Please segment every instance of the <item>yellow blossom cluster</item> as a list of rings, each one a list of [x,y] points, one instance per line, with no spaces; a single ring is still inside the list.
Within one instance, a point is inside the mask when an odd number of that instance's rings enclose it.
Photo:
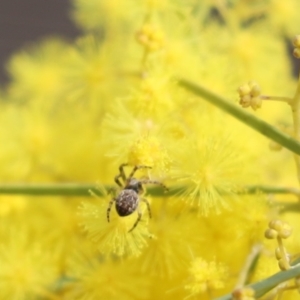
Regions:
[[[256,192],[247,194],[247,187],[253,185],[298,186],[293,157],[288,151],[269,152],[267,139],[206,102],[188,93],[178,85],[178,77],[189,78],[228,98],[238,107],[236,87],[246,81],[252,80],[239,89],[240,105],[256,109],[261,106],[260,90],[253,78],[268,92],[290,95],[295,83],[286,42],[300,25],[297,14],[300,4],[297,0],[232,1],[160,0],[73,0],[70,9],[73,19],[83,30],[82,36],[71,42],[50,38],[15,53],[7,63],[10,81],[0,94],[0,193],[3,184],[55,184],[94,185],[92,190],[86,190],[85,197],[60,195],[0,195],[0,299],[26,300],[31,299],[124,300],[151,299],[213,299],[236,290],[247,258],[256,244],[262,249],[259,260],[243,284],[272,275],[276,270],[268,265],[273,245],[263,237],[266,225],[278,215],[286,196],[280,198]],[[142,190],[129,175],[139,165],[148,167],[135,170],[133,177],[140,181],[145,191],[134,199],[139,206],[126,216],[120,216],[116,208],[125,184],[135,191]],[[291,122],[289,112],[280,102],[272,106],[268,103],[258,112],[259,117],[277,125]],[[300,222],[287,210],[283,216],[299,234]],[[241,288],[236,294],[237,299],[252,299],[253,290]],[[290,238],[289,250],[300,249],[299,240]],[[294,292],[285,292],[285,300],[296,300]],[[158,183],[157,187],[147,189],[147,182]],[[120,164],[127,164],[121,171]]]
[[[240,103],[242,107],[246,108],[250,106],[255,110],[261,107],[262,99],[261,101],[260,95],[261,93],[259,85],[255,82],[248,82],[250,83],[240,86],[238,90],[240,97]]]

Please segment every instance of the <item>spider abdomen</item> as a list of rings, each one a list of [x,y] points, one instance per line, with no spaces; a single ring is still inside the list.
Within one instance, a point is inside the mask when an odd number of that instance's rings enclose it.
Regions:
[[[120,217],[121,216],[126,216],[132,214],[137,208],[139,200],[139,196],[138,195],[134,190],[130,189],[125,189],[121,191],[116,199],[116,210]]]
[[[115,177],[115,181],[118,186],[122,189],[118,195],[110,200],[109,205],[107,209],[107,221],[110,222],[110,214],[111,208],[114,202],[118,215],[122,217],[127,216],[131,214],[135,211],[137,211],[137,218],[131,229],[128,231],[131,232],[137,225],[142,217],[142,211],[139,206],[139,202],[142,201],[147,205],[149,216],[151,219],[151,214],[150,205],[147,199],[141,197],[138,195],[142,195],[144,190],[143,188],[143,184],[157,184],[161,186],[166,190],[168,189],[164,184],[158,181],[149,179],[148,178],[142,179],[137,179],[133,177],[136,171],[143,168],[146,169],[151,169],[151,166],[139,165],[134,166],[131,172],[128,177],[126,175],[124,171],[124,167],[129,165],[126,163],[120,165],[119,170],[119,174]]]

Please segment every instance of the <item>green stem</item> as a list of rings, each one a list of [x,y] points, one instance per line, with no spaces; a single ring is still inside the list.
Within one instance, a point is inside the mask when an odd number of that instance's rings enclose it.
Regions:
[[[298,83],[297,89],[292,101],[291,105],[293,117],[294,133],[294,138],[298,141],[300,141],[300,83]],[[295,163],[296,163],[297,175],[298,181],[300,185],[300,156],[298,155],[294,155]]]
[[[280,207],[280,213],[291,212],[295,212],[299,213],[300,209],[300,205],[299,202],[292,203],[280,202],[276,202],[276,206],[279,207]]]
[[[8,184],[0,184],[0,194],[22,195],[43,196],[90,196],[89,190],[93,190],[98,196],[104,196],[103,192],[97,189],[97,184],[87,183],[48,183],[44,184],[38,183],[34,184],[30,183],[12,183]],[[264,193],[267,194],[290,194],[298,196],[300,195],[300,190],[293,188],[281,187],[263,186],[255,185],[253,186],[246,186],[237,191],[237,194],[243,195],[248,194]],[[163,188],[154,186],[152,187],[147,187],[147,194],[154,196],[172,196],[177,195],[183,192],[187,188],[183,186],[170,186],[168,192],[164,192]],[[105,185],[104,188],[107,191],[115,188],[115,186]]]
[[[97,184],[88,183],[84,184],[80,183],[50,183],[44,184],[36,183],[38,184],[26,183],[19,183],[15,184],[0,184],[0,194],[13,195],[20,195],[43,196],[90,196],[90,189],[96,194],[101,197],[105,196],[104,192],[97,188]],[[183,191],[183,187],[172,187],[169,192],[165,192],[161,187],[151,187],[147,188],[147,194],[154,196],[176,195]],[[105,185],[104,190],[108,191],[116,188],[115,186]]]
[[[288,97],[272,96],[262,95],[259,97],[263,100],[269,100],[282,102],[286,102],[287,104],[291,104],[293,100],[294,99],[292,99]]]
[[[258,185],[254,185],[252,186],[247,186],[239,193],[244,194],[253,194],[257,193],[274,194],[292,194],[296,196],[300,196],[300,190],[295,188],[281,187],[266,186]]]
[[[283,244],[282,239],[281,237],[277,237],[277,241],[279,248],[279,249],[281,256],[282,261],[283,259],[282,265],[280,265],[282,270],[287,270],[291,268],[290,264],[288,260],[288,256],[286,252],[286,250]]]
[[[44,184],[20,183],[15,184],[4,184],[0,185],[0,194],[22,195],[41,196],[90,196],[89,190],[96,188],[96,184],[67,183],[57,184],[59,183],[48,183]],[[102,194],[97,189],[97,195],[103,196],[103,192]]]
[[[187,90],[203,98],[207,101],[218,107],[252,128],[272,140],[293,152],[299,155],[300,153],[300,143],[296,140],[283,133],[276,128],[272,126],[266,122],[257,118],[253,115],[241,109],[237,106],[231,103],[226,99],[221,96],[214,93],[210,91],[203,87],[184,79],[177,79],[178,84],[183,87]]]
[[[252,247],[251,251],[247,257],[244,265],[239,275],[238,281],[237,282],[235,286],[236,289],[239,288],[243,287],[246,283],[248,279],[249,275],[250,272],[253,267],[253,266],[257,260],[258,257],[262,249],[262,245],[258,244],[257,244]]]
[[[255,292],[255,296],[256,298],[260,297],[264,295],[269,291],[276,287],[278,285],[286,281],[294,278],[300,276],[300,265],[296,265],[298,266],[293,267],[288,270],[279,272],[264,280],[248,285],[247,286],[247,287],[252,288]],[[231,294],[228,294],[223,296],[216,299],[214,300],[229,300],[233,299]]]

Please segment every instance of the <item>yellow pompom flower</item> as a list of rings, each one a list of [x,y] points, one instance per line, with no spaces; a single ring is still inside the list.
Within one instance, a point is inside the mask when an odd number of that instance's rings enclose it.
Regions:
[[[167,151],[155,136],[145,136],[138,139],[134,142],[129,150],[128,162],[132,165],[145,165],[153,167],[158,170],[166,172],[169,167],[170,161],[170,157],[169,159]]]
[[[170,157],[166,147],[168,139],[163,133],[158,125],[158,120],[149,116],[149,118],[141,117],[128,108],[126,99],[123,101],[119,100],[114,103],[111,108],[112,109],[106,116],[103,122],[102,131],[102,135],[103,143],[105,146],[104,152],[106,156],[114,158],[114,163],[120,164],[126,162],[128,162],[133,165],[143,164],[144,165],[153,166],[154,172],[165,173],[169,166],[171,158]]]
[[[83,299],[87,300],[104,299],[117,300],[122,299],[126,300],[143,299],[148,299],[149,289],[147,279],[148,278],[139,276],[136,268],[132,268],[132,261],[130,260],[125,261],[114,258],[106,259],[91,251],[84,251],[72,256],[69,260],[70,262],[69,275],[72,279],[68,285],[66,291],[66,299]]]
[[[64,74],[64,65],[67,59],[66,53],[68,48],[67,44],[59,40],[51,39],[45,41],[34,47],[29,48],[27,51],[23,51],[15,55],[8,64],[8,70],[13,80],[11,85],[9,87],[10,96],[14,99],[21,102],[30,101],[41,101],[45,105],[49,105],[58,100],[64,87],[63,72]]]
[[[164,43],[164,36],[162,31],[151,24],[144,24],[141,29],[137,31],[136,36],[137,41],[142,45],[144,46],[147,51],[155,51],[159,50],[163,47]]]
[[[196,253],[198,247],[206,240],[202,234],[204,231],[194,212],[188,212],[179,202],[174,205],[173,198],[154,198],[151,205],[152,213],[152,217],[149,223],[149,227],[154,237],[149,242],[148,246],[136,262],[135,265],[139,267],[143,273],[154,277],[169,279],[176,277],[182,277],[191,258],[191,253]],[[197,232],[195,231],[197,227]]]
[[[66,98],[69,100],[89,103],[95,101],[100,101],[108,91],[109,87],[109,79],[111,79],[111,70],[110,72],[105,46],[98,41],[94,36],[90,35],[79,39],[74,47],[68,50],[68,60],[65,69],[64,75],[66,90]],[[101,105],[104,105],[103,100]]]
[[[160,19],[163,17],[168,18],[170,12],[175,15],[179,9],[185,9],[185,5],[180,3],[175,3],[169,0],[148,0],[144,1],[126,0],[113,0],[109,1],[103,0],[73,0],[72,16],[74,21],[83,29],[87,31],[93,31],[97,30],[101,32],[105,31],[106,37],[107,35],[111,38],[114,39],[121,34],[126,35],[132,29],[137,27],[134,25],[140,25],[144,20],[146,15],[153,13],[156,14],[160,14]]]
[[[104,171],[106,165],[105,163],[107,159],[104,157],[102,144],[98,141],[99,135],[98,129],[100,125],[101,119],[99,116],[101,109],[97,110],[86,104],[85,109],[77,103],[73,102],[66,106],[56,114],[55,120],[51,120],[50,132],[51,134],[51,143],[45,152],[48,156],[48,165],[47,171],[53,173],[56,178],[64,178],[65,181],[92,182],[99,180],[112,180],[114,173],[110,174]],[[48,135],[43,138],[48,138]],[[50,164],[49,159],[51,159]]]
[[[130,0],[114,0],[110,1],[100,0],[73,0],[73,9],[72,14],[73,18],[79,26],[86,30],[92,30],[96,29],[101,30],[101,29],[112,30],[116,33],[115,29],[121,29],[121,24],[125,24],[127,25],[132,21],[131,17],[138,17],[136,12],[141,6],[137,2]]]
[[[300,3],[296,0],[285,1],[275,0],[271,0],[269,3],[267,12],[267,17],[271,25],[275,32],[279,32],[285,31],[286,36],[290,36],[295,33],[295,29],[299,26],[298,12],[300,8]]]
[[[226,281],[228,278],[228,268],[221,263],[217,263],[216,261],[212,261],[208,262],[201,258],[196,258],[192,263],[191,268],[190,266],[189,272],[191,276],[190,282],[184,286],[187,291],[188,291],[190,296],[194,296],[200,294],[207,293],[211,293],[216,290],[222,289],[226,286]]]
[[[149,218],[147,206],[141,198],[140,207],[143,216],[138,223],[138,210],[123,218],[117,212],[112,196],[85,200],[78,209],[79,198],[16,198],[1,197],[0,206],[0,299],[56,299],[60,298],[80,300],[109,299],[187,299],[191,298],[210,299],[230,292],[245,270],[245,263],[258,243],[262,252],[252,280],[260,279],[259,268],[264,272],[263,278],[273,275],[279,268],[267,270],[269,242],[264,240],[263,231],[272,214],[272,207],[268,206],[264,195],[240,195],[243,187],[253,184],[292,185],[289,153],[283,151],[279,164],[276,154],[267,152],[265,139],[201,99],[189,94],[176,84],[176,78],[190,77],[234,102],[236,83],[255,77],[266,90],[285,95],[294,84],[285,42],[282,33],[290,35],[292,27],[297,27],[297,1],[222,1],[120,0],[73,0],[73,18],[87,32],[75,42],[66,43],[52,39],[13,56],[8,68],[12,81],[0,96],[5,97],[0,110],[0,177],[2,182],[44,182],[88,184],[97,180],[111,184],[120,163],[152,166],[151,170],[138,170],[133,176],[138,179],[163,179],[171,190],[167,197],[146,197],[151,203],[152,219]],[[241,105],[257,109],[261,104],[260,88],[254,82],[240,88]],[[287,108],[269,108],[259,116],[266,115],[269,120],[287,122]],[[286,249],[293,253],[299,252],[299,240],[295,233],[287,240]],[[288,237],[290,229],[284,225],[279,233],[272,228],[270,236]],[[293,216],[286,214],[286,222],[295,217],[292,226],[297,234],[299,221],[294,211]],[[294,42],[296,56],[300,56],[298,36]],[[252,295],[240,289],[236,296],[247,297]],[[118,176],[125,182],[130,169]],[[174,195],[174,190],[182,190],[182,194]],[[272,15],[272,9],[283,13]],[[285,257],[280,252],[277,259]]]
[[[128,97],[128,106],[139,116],[147,118],[151,117],[157,119],[164,119],[170,116],[170,112],[177,108],[178,100],[177,102],[176,96],[180,93],[177,89],[175,84],[171,81],[169,76],[165,74],[165,70],[159,70],[151,69],[150,74],[141,80],[139,84],[137,89],[134,91],[132,96]]]
[[[110,212],[110,223],[107,219],[107,211],[109,204],[109,202],[102,199],[96,199],[93,201],[87,202],[83,202],[79,209],[79,215],[81,219],[81,224],[87,235],[96,245],[100,252],[105,255],[114,254],[121,257],[135,256],[139,256],[147,245],[151,235],[148,230],[148,216],[144,207],[144,203],[140,204],[143,213],[142,218],[136,227],[130,232],[137,218],[137,211],[128,216],[124,217],[120,217],[117,213],[114,206],[112,208]]]
[[[27,207],[27,202],[25,197],[23,196],[2,196],[0,199],[0,217],[7,216],[10,214],[17,212],[23,212]]]
[[[53,296],[49,288],[54,285],[59,276],[57,260],[53,254],[53,249],[43,240],[42,236],[34,235],[32,229],[16,226],[12,227],[11,223],[4,234],[1,234],[0,253],[0,284],[1,294],[0,299],[28,299],[45,298]]]
[[[0,173],[3,182],[11,181],[23,181],[31,172],[31,162],[28,156],[27,148],[28,144],[24,145],[23,144],[28,137],[23,135],[27,130],[27,123],[24,119],[24,110],[19,107],[20,106],[12,105],[9,100],[4,106],[3,102],[0,111],[0,139],[2,143],[0,159],[1,168]],[[39,157],[35,157],[36,160]]]
[[[197,141],[188,139],[181,141],[175,154],[174,164],[171,175],[180,185],[184,185],[185,189],[182,193],[181,198],[193,206],[198,206],[200,214],[207,215],[210,211],[219,212],[224,208],[231,207],[227,201],[225,196],[232,195],[233,197],[239,189],[242,183],[241,176],[242,172],[241,165],[241,156],[234,148],[229,139],[218,137],[203,137]]]

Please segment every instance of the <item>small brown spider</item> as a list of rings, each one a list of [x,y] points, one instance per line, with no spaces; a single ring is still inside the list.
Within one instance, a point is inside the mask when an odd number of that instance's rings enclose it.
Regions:
[[[140,200],[146,203],[150,219],[151,215],[150,205],[146,198],[139,197],[144,191],[142,184],[157,184],[161,186],[166,190],[168,190],[165,185],[158,181],[148,179],[144,179],[140,180],[133,177],[135,173],[138,169],[145,168],[152,168],[144,165],[135,165],[132,171],[127,178],[124,171],[124,167],[129,165],[125,163],[120,165],[119,170],[119,174],[115,177],[115,181],[122,189],[117,196],[112,199],[109,203],[107,211],[107,218],[108,222],[111,220],[109,219],[111,208],[114,202],[116,203],[115,207],[118,215],[122,217],[127,216],[131,214],[137,209],[138,216],[136,221],[133,226],[129,231],[130,232],[135,228],[141,219],[142,215],[139,205]],[[120,181],[120,178],[124,181],[124,187]]]

